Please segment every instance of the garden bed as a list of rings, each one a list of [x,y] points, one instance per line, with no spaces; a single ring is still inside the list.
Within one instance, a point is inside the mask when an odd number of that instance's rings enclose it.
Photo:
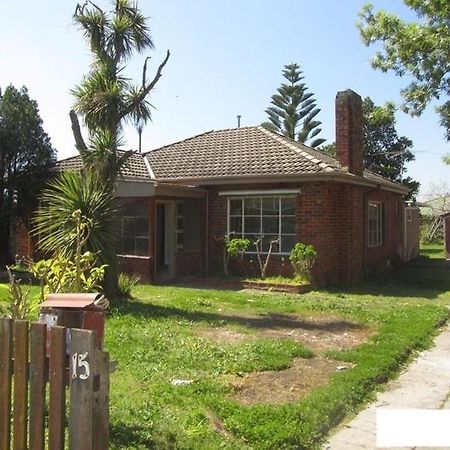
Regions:
[[[301,294],[309,292],[312,290],[312,283],[298,283],[290,282],[286,283],[267,280],[243,280],[241,285],[245,288],[250,289],[264,290],[278,292],[284,292],[297,294]]]

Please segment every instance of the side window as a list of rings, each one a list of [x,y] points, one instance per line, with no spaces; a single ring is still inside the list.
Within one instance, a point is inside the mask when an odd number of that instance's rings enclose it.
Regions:
[[[372,202],[372,201],[368,203],[368,211],[367,215],[368,219],[368,246],[371,247],[379,246],[383,244],[383,207],[382,203],[378,202]]]
[[[132,255],[143,256],[148,255],[149,249],[149,225],[147,204],[131,199],[120,201],[118,208],[120,219],[120,253],[126,255]]]

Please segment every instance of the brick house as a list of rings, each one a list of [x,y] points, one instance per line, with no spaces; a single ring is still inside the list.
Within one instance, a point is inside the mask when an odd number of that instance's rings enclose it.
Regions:
[[[361,98],[350,89],[336,94],[336,159],[328,155],[258,126],[212,131],[142,154],[134,154],[125,169],[116,194],[122,204],[121,223],[120,261],[123,271],[140,274],[145,281],[159,281],[189,274],[209,274],[222,270],[223,238],[225,234],[253,239],[262,235],[264,248],[268,247],[270,239],[278,237],[280,241],[272,256],[269,272],[276,274],[290,274],[289,252],[296,241],[313,244],[319,254],[312,273],[319,284],[357,280],[367,271],[386,267],[402,259],[405,253],[405,208],[403,199],[408,190],[401,185],[364,170],[363,165]],[[60,170],[80,167],[80,157],[73,157],[57,163]],[[244,258],[243,267],[250,271],[256,268],[254,251],[249,251]],[[18,236],[20,246],[30,245]]]

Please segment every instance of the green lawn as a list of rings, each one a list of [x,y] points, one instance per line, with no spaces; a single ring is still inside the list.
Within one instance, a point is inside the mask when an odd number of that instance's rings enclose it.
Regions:
[[[420,251],[421,255],[434,259],[444,258],[445,256],[444,245],[442,244],[421,244],[421,246]]]
[[[119,365],[112,379],[112,449],[182,448],[186,449],[245,448],[316,448],[332,428],[347,415],[351,415],[373,396],[379,385],[397,374],[400,366],[416,351],[428,347],[436,330],[449,314],[444,305],[450,301],[450,277],[448,267],[429,267],[426,260],[402,270],[379,276],[345,290],[341,288],[307,294],[301,296],[245,293],[170,287],[139,286],[134,292],[135,300],[114,308],[108,322],[107,347]],[[234,388],[229,381],[235,374],[243,378],[252,371],[281,370],[293,365],[295,358],[309,358],[312,352],[294,340],[258,337],[270,313],[289,318],[291,313],[303,317],[326,314],[353,320],[377,329],[377,334],[368,342],[353,350],[328,352],[327,357],[353,363],[356,367],[332,374],[327,385],[316,390],[300,401],[277,405],[266,404],[244,405],[233,397]],[[218,343],[200,334],[206,328],[219,333],[225,329],[254,337],[247,341],[236,343]],[[194,380],[185,386],[171,386],[172,379]]]
[[[450,304],[450,269],[443,260],[423,258],[407,267],[373,277],[368,281],[345,288],[328,289],[298,296],[292,295],[193,289],[177,287],[137,286],[133,292],[134,300],[113,303],[107,326],[106,348],[119,365],[111,380],[111,449],[149,449],[153,448],[212,449],[317,448],[334,426],[363,407],[386,380],[395,376],[401,367],[415,352],[428,347],[438,328],[448,317],[446,305]],[[236,395],[240,379],[244,383],[249,374],[260,371],[282,371],[302,361],[310,362],[324,357],[352,367],[346,370],[333,371],[326,384],[299,400],[278,404],[267,402],[251,404],[242,402]],[[306,336],[321,331],[325,340],[328,328],[321,328],[328,318],[334,319],[330,332],[349,326],[350,333],[364,326],[373,332],[371,339],[357,347],[343,351],[321,350],[312,345],[276,335],[282,328],[297,331],[304,319],[306,325]],[[223,341],[214,338],[220,335],[239,336],[244,339]],[[172,385],[172,380],[190,380],[188,385]],[[5,289],[0,286],[0,300],[6,293]]]

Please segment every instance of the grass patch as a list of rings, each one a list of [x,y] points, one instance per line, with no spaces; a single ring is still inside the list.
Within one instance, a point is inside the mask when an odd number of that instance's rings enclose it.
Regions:
[[[106,345],[113,358],[118,360],[118,370],[112,377],[112,448],[122,449],[171,448],[219,448],[234,449],[257,448],[318,448],[332,428],[347,415],[357,411],[374,396],[381,383],[396,376],[402,365],[417,351],[429,346],[438,326],[446,320],[449,311],[443,305],[450,300],[447,292],[429,283],[430,278],[447,286],[448,268],[425,269],[419,265],[383,276],[383,285],[375,279],[345,289],[339,288],[302,295],[244,293],[215,290],[146,286],[137,286],[133,292],[135,300],[116,305],[109,318]],[[313,352],[300,343],[287,339],[260,337],[261,330],[267,327],[267,318],[275,314],[281,317],[311,317],[332,316],[361,323],[377,329],[377,333],[370,341],[355,348],[342,351],[328,351],[327,356],[351,363],[352,368],[334,373],[326,386],[317,389],[299,401],[282,404],[242,404],[233,397],[233,391],[227,379],[256,371],[282,370],[293,366],[297,358],[311,358]],[[254,336],[250,342],[243,340],[232,344],[199,337],[204,328],[219,329],[224,328]],[[188,386],[174,386],[170,383],[175,379],[193,380]],[[420,284],[410,286],[410,281],[419,277]]]
[[[444,244],[421,244],[420,249],[420,254],[428,258],[435,259],[445,258],[445,253]]]

